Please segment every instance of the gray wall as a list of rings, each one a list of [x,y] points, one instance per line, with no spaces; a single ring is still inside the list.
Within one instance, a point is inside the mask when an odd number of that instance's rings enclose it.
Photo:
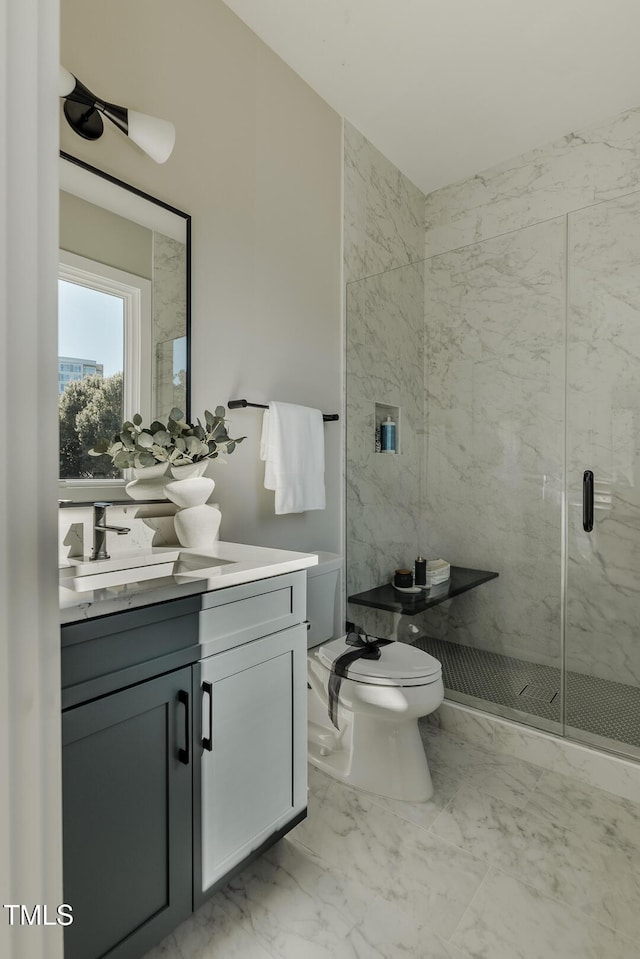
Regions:
[[[152,279],[152,258],[153,232],[149,229],[64,191],[60,191],[60,245],[62,249],[138,276]]]
[[[155,164],[107,123],[104,138],[91,144],[75,136],[62,118],[60,130],[63,149],[193,215],[193,352],[192,407],[194,415],[239,396],[261,403],[276,399],[318,407],[327,412],[342,412],[341,221],[342,119],[218,0],[136,0],[113,0],[107,5],[97,0],[62,0],[62,63],[100,95],[176,123],[176,148],[164,166]],[[327,510],[276,518],[272,493],[263,489],[264,469],[257,456],[262,415],[249,409],[230,415],[230,434],[248,436],[226,464],[209,467],[223,515],[220,538],[277,547],[341,550],[343,500],[341,423],[327,425]]]

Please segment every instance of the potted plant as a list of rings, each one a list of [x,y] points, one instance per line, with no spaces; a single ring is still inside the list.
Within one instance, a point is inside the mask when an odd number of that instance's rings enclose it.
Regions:
[[[115,467],[122,470],[133,468],[136,479],[127,485],[127,490],[133,498],[152,498],[147,491],[149,480],[154,484],[153,488],[158,493],[169,470],[175,479],[203,476],[209,461],[218,458],[222,453],[231,454],[245,437],[230,438],[226,427],[224,406],[217,406],[214,413],[205,409],[203,422],[198,418],[195,424],[187,422],[183,412],[176,408],[172,409],[166,424],[156,420],[146,427],[140,414],[135,414],[130,421],[125,421],[117,434],[111,439],[101,439],[88,453],[93,456],[109,456]],[[142,483],[146,485],[142,494]]]

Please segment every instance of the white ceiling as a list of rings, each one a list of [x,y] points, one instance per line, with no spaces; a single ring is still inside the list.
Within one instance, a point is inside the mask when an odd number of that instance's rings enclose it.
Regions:
[[[224,0],[236,14],[338,112],[344,116],[426,193],[590,124],[606,120],[625,109],[640,106],[640,0]]]

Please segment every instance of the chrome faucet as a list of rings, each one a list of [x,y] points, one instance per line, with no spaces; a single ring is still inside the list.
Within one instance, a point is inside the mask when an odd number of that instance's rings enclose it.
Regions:
[[[119,535],[124,535],[130,532],[130,528],[110,525],[105,524],[107,508],[113,504],[106,502],[94,502],[93,507],[93,549],[91,555],[91,560],[102,560],[110,558],[106,550],[106,535],[109,530],[115,532]]]

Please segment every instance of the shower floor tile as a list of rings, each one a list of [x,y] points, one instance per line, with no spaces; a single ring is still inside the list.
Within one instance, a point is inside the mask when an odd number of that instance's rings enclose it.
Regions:
[[[488,703],[493,703],[558,724],[562,722],[561,674],[558,668],[524,661],[513,657],[424,636],[413,643],[442,662],[444,686],[448,692],[460,693]],[[566,677],[566,725],[603,738],[640,748],[640,688],[569,671]]]

